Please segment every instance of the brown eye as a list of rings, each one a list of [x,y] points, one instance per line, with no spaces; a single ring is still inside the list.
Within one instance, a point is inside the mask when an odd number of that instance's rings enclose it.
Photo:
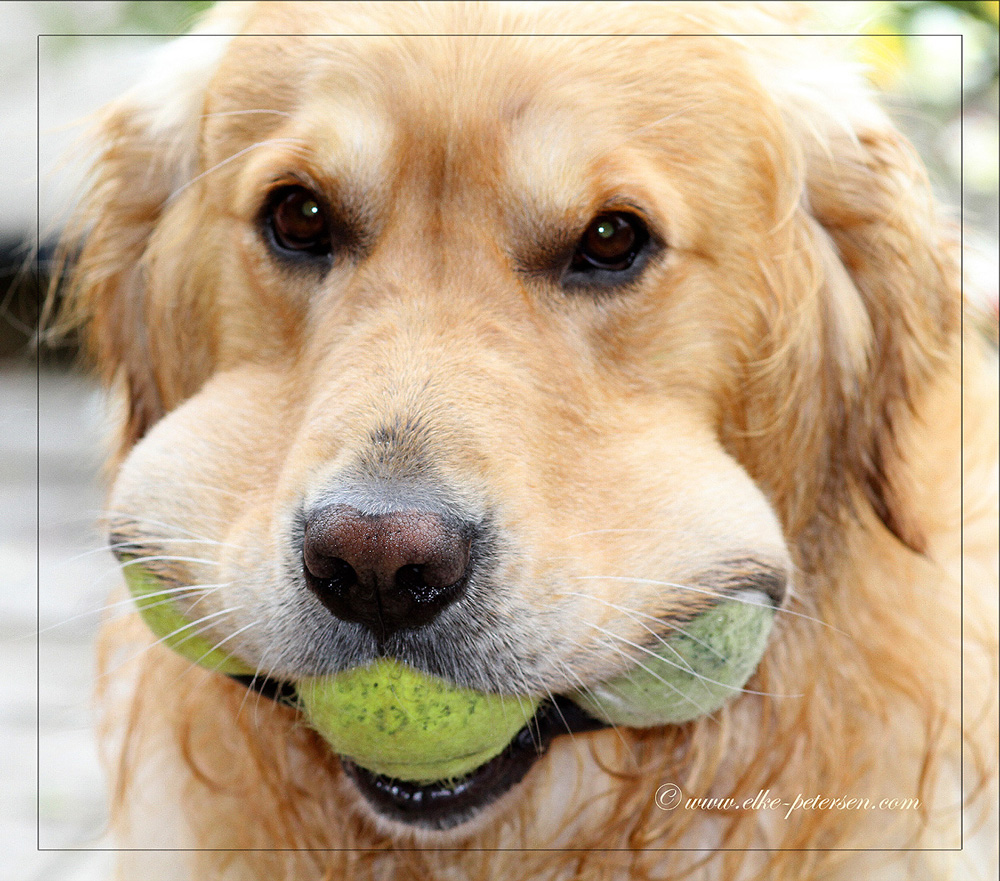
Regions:
[[[612,272],[621,272],[630,268],[637,256],[649,240],[649,234],[643,222],[635,215],[622,212],[606,212],[595,217],[587,227],[577,246],[570,268],[573,273],[586,273],[601,270]]]
[[[275,191],[269,199],[265,212],[265,221],[276,248],[287,252],[300,253],[327,258],[332,252],[328,218],[319,197],[303,186],[288,186]]]

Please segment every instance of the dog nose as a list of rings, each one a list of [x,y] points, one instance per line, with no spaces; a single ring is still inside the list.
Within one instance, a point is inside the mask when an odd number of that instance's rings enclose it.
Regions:
[[[438,514],[419,510],[406,510],[382,514],[369,514],[343,503],[319,508],[306,518],[303,547],[303,560],[306,584],[332,613],[345,620],[361,623],[382,638],[399,629],[418,627],[427,623],[461,595],[466,581],[475,526],[453,522]]]

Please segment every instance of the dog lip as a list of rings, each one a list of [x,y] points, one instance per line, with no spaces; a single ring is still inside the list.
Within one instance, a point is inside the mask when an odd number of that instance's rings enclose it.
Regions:
[[[376,774],[345,758],[341,759],[342,767],[366,800],[379,814],[387,818],[433,831],[445,831],[466,822],[476,813],[519,782],[542,753],[533,746],[522,746],[520,732],[502,753],[460,779],[426,784],[416,784]]]
[[[558,696],[540,707],[530,722],[521,728],[502,752],[465,776],[455,780],[418,784],[376,774],[343,757],[341,761],[344,770],[370,805],[382,816],[413,826],[435,831],[445,831],[468,821],[480,810],[497,799],[522,780],[535,762],[545,754],[554,737],[563,733],[579,733],[610,727],[605,723],[593,718],[568,699]]]
[[[228,673],[229,678],[241,684],[246,688],[274,701],[279,704],[297,709],[298,705],[297,691],[294,683],[261,675]]]

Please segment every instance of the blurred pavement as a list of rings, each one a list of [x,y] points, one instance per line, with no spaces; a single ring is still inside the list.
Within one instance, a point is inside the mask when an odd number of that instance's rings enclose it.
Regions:
[[[117,574],[112,557],[104,550],[95,525],[102,498],[99,477],[101,454],[101,399],[91,384],[74,375],[42,373],[37,388],[34,368],[0,366],[0,614],[0,661],[5,672],[0,679],[0,729],[4,760],[0,767],[0,879],[12,881],[96,881],[111,878],[111,854],[93,849],[110,846],[104,836],[107,804],[92,731],[91,695],[94,681],[92,645],[101,608]]]

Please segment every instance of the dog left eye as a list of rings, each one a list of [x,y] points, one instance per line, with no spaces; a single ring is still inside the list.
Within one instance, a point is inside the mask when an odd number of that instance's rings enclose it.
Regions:
[[[290,186],[280,188],[270,195],[265,210],[265,223],[274,247],[290,256],[304,254],[316,257],[329,257],[333,252],[328,218],[319,197],[303,186]]]
[[[613,272],[624,272],[630,268],[649,241],[649,232],[642,220],[634,214],[623,212],[605,212],[595,217],[587,227],[578,243],[569,268],[570,273],[592,273],[596,271]]]

